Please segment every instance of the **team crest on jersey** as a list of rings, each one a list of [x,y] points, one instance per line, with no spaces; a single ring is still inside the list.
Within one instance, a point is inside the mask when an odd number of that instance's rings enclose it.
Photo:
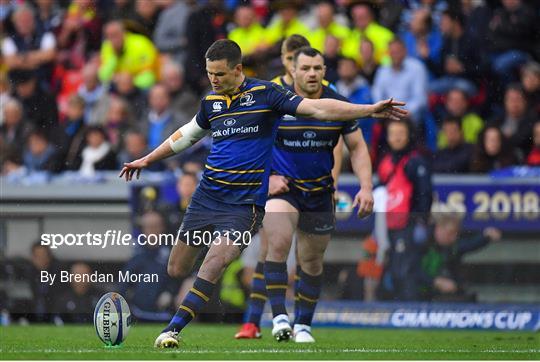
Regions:
[[[216,101],[218,102],[214,102],[212,108],[213,108],[213,112],[221,112],[222,110],[222,102]]]
[[[257,101],[253,100],[253,94],[249,93],[245,93],[247,94],[242,95],[240,99],[240,106],[250,106],[256,102]]]
[[[311,139],[315,138],[317,136],[316,132],[309,130],[310,131],[305,131],[303,134],[304,138]]]
[[[232,118],[228,118],[223,121],[223,124],[228,127],[234,125],[236,123],[236,119]]]

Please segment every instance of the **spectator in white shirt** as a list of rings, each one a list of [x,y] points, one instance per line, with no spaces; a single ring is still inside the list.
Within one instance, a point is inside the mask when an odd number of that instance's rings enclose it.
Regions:
[[[41,32],[37,29],[33,10],[29,6],[22,5],[17,8],[13,14],[12,18],[14,23],[15,31],[11,36],[4,38],[1,48],[5,63],[10,71],[23,70],[29,70],[38,71],[40,83],[45,86],[50,79],[52,72],[52,63],[56,54],[56,41],[53,34],[49,32]]]
[[[428,72],[425,66],[421,61],[408,56],[406,48],[404,44],[399,38],[394,38],[389,45],[389,53],[391,60],[391,64],[386,66],[381,66],[378,70],[376,74],[372,90],[373,102],[389,98],[400,99],[407,103],[406,108],[410,111],[412,118],[417,124],[421,122],[423,114],[427,107]]]

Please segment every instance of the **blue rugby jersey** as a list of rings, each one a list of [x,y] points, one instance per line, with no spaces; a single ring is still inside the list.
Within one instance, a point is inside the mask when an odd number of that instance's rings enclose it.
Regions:
[[[357,122],[346,121],[338,122],[327,122],[309,118],[297,117],[290,115],[284,115],[278,129],[278,133],[272,155],[272,173],[282,175],[288,178],[293,185],[302,191],[309,192],[333,191],[333,179],[331,173],[334,163],[333,150],[339,140],[339,135],[345,135],[358,130]],[[331,98],[349,102],[346,98],[324,85],[321,98]]]
[[[250,78],[246,78],[235,95],[229,96],[212,93],[202,99],[201,106],[196,118],[198,125],[204,129],[210,129],[213,141],[199,188],[210,197],[229,204],[253,204],[264,206],[267,198],[268,180],[270,174],[272,149],[281,117],[285,114],[294,114],[302,98],[291,91],[271,82]]]

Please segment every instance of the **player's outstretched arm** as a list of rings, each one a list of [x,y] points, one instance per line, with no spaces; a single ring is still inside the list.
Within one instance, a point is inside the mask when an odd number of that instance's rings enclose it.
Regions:
[[[132,180],[134,174],[136,173],[136,178],[138,179],[141,171],[153,163],[164,159],[189,147],[198,141],[206,134],[207,130],[200,128],[194,117],[190,122],[183,126],[175,132],[159,146],[146,156],[128,163],[125,163],[118,177],[124,177],[128,181]]]
[[[398,119],[408,116],[408,111],[398,107],[405,106],[404,102],[395,101],[391,99],[380,101],[374,104],[362,105],[354,104],[334,99],[312,99],[304,98],[297,108],[297,114],[304,117],[314,118],[326,121],[352,121],[361,118],[368,117]]]

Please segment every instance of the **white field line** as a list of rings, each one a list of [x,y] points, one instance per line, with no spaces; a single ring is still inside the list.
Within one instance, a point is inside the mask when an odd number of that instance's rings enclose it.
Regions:
[[[199,354],[237,354],[270,353],[280,354],[289,353],[317,353],[321,354],[336,353],[484,353],[488,354],[495,353],[540,353],[540,349],[507,350],[495,349],[474,350],[466,349],[409,349],[387,348],[365,348],[343,349],[273,349],[265,348],[259,349],[227,350],[195,349],[191,350],[183,349],[162,350],[152,349],[142,351],[140,350],[124,350],[121,348],[115,349],[97,348],[95,349],[38,349],[12,350],[0,349],[0,353],[70,353],[74,352],[79,353],[102,353],[108,351],[115,352],[138,353],[142,352],[147,353]]]

